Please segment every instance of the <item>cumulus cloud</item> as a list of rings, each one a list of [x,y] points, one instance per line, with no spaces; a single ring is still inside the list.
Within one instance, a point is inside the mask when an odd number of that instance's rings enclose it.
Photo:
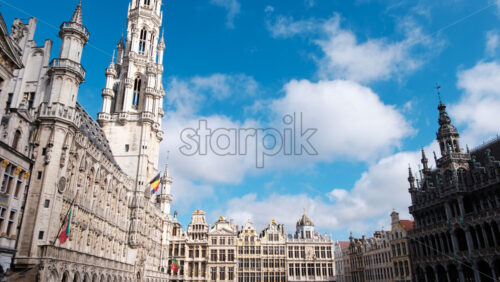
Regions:
[[[296,220],[300,217],[302,207],[306,208],[308,216],[315,222],[317,229],[332,232],[343,229],[350,230],[358,234],[364,234],[383,227],[389,228],[390,224],[389,214],[393,208],[399,212],[402,218],[410,218],[408,206],[412,203],[408,191],[409,185],[407,181],[408,175],[408,164],[412,164],[414,172],[419,172],[415,165],[421,161],[421,151],[401,152],[382,159],[370,166],[368,170],[359,178],[351,189],[344,189],[336,188],[327,193],[327,200],[321,197],[311,197],[305,194],[273,194],[261,199],[252,193],[230,200],[226,209],[221,212],[241,224],[250,218],[258,227],[263,227],[271,220],[270,216],[287,226],[287,231],[291,233]],[[425,148],[428,154],[438,147],[433,143]]]
[[[210,0],[210,3],[217,6],[224,8],[227,12],[226,26],[231,29],[235,28],[234,23],[236,16],[240,13],[241,7],[240,3],[236,0]]]
[[[363,82],[369,82],[377,80],[385,80],[411,72],[418,68],[425,62],[425,58],[432,52],[438,51],[441,43],[434,40],[422,31],[419,25],[411,18],[406,18],[399,23],[398,27],[405,37],[402,41],[392,41],[386,38],[369,38],[361,43],[354,32],[341,26],[341,17],[337,14],[328,19],[307,19],[295,20],[291,17],[278,15],[272,20],[268,19],[267,26],[272,37],[279,38],[287,38],[298,35],[306,35],[310,37],[312,42],[320,47],[324,55],[318,59],[319,71],[319,76],[323,78],[337,78]],[[413,51],[419,48],[425,51],[420,55]]]
[[[500,82],[500,64],[497,62],[487,62],[481,61],[470,69],[464,70],[458,73],[458,87],[464,91],[458,103],[454,104],[450,106],[450,112],[456,124],[465,126],[464,137],[465,142],[472,144],[477,144],[496,135],[500,132],[500,113],[498,110],[500,107],[500,90],[498,86]]]
[[[384,104],[371,89],[354,82],[338,80],[334,81],[321,81],[314,83],[307,80],[296,81],[292,80],[284,88],[286,95],[282,98],[276,100],[271,103],[271,109],[280,117],[286,114],[297,113],[302,113],[304,128],[316,128],[317,132],[311,141],[319,153],[316,160],[331,161],[346,158],[364,161],[370,161],[384,153],[389,152],[400,145],[400,140],[414,131],[403,115],[392,106]]]
[[[495,56],[497,48],[498,48],[500,38],[498,32],[496,31],[488,31],[486,35],[486,45],[485,49],[486,55],[491,57]]]
[[[254,94],[258,86],[253,78],[240,74],[235,75],[215,74],[208,76],[197,76],[186,79],[172,78],[167,84],[167,110],[163,122],[163,129],[166,141],[161,143],[161,156],[169,155],[171,173],[174,178],[173,191],[175,198],[175,203],[183,207],[188,207],[193,204],[200,203],[202,199],[213,196],[215,184],[239,183],[250,169],[255,166],[253,159],[248,156],[241,156],[227,157],[217,155],[210,151],[205,155],[198,154],[191,156],[186,156],[181,153],[180,148],[185,145],[181,139],[181,132],[187,128],[197,129],[201,120],[205,121],[211,129],[224,128],[256,127],[255,123],[250,119],[243,122],[234,121],[229,117],[217,114],[209,115],[200,114],[201,109],[214,100],[235,99],[235,97]],[[161,168],[166,161],[164,157],[160,159]]]

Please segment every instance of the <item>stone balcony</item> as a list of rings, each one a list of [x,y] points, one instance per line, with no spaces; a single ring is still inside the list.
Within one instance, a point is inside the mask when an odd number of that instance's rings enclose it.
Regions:
[[[52,60],[50,64],[51,70],[57,70],[68,71],[73,73],[79,77],[81,81],[83,81],[86,73],[84,69],[80,64],[69,59],[66,59],[56,58]]]
[[[81,35],[87,41],[88,41],[89,35],[88,29],[84,26],[78,23],[74,22],[64,22],[61,26],[61,32],[73,32]]]

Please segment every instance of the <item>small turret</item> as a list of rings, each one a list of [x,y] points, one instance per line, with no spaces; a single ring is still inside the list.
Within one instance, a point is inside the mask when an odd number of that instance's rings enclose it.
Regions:
[[[421,162],[422,163],[424,172],[428,172],[429,170],[428,164],[428,160],[425,153],[424,149],[422,147],[421,152],[422,157]]]
[[[410,184],[410,189],[414,189],[416,188],[415,185],[415,177],[413,175],[411,167],[409,165],[408,171],[409,169],[409,175],[408,180]]]

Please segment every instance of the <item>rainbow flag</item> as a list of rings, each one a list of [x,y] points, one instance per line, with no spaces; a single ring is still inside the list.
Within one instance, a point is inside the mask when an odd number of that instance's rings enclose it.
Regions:
[[[158,190],[160,182],[160,173],[158,173],[156,177],[151,180],[151,182],[149,184],[151,185],[152,193],[153,194],[155,194]]]

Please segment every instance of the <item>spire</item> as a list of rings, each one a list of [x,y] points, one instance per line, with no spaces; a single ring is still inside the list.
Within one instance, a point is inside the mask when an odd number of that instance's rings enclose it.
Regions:
[[[118,44],[117,43],[117,48],[118,50],[122,50],[124,49],[124,45],[123,34],[122,35]]]
[[[80,0],[79,3],[75,10],[71,19],[71,22],[76,22],[74,23],[82,24],[82,3]]]
[[[440,104],[438,105],[439,115],[439,119],[438,121],[441,126],[441,127],[452,124],[451,123],[451,120],[446,111],[446,107],[440,100]]]
[[[158,46],[159,51],[160,50],[164,50],[165,48],[164,32],[164,29],[162,29],[161,36]]]
[[[410,164],[408,169],[409,171],[409,175],[408,180],[410,184],[410,189],[415,189],[415,179],[412,172],[411,168]]]
[[[424,171],[428,171],[428,160],[425,154],[424,148],[422,148],[421,151],[422,157],[421,161],[423,166]]]

